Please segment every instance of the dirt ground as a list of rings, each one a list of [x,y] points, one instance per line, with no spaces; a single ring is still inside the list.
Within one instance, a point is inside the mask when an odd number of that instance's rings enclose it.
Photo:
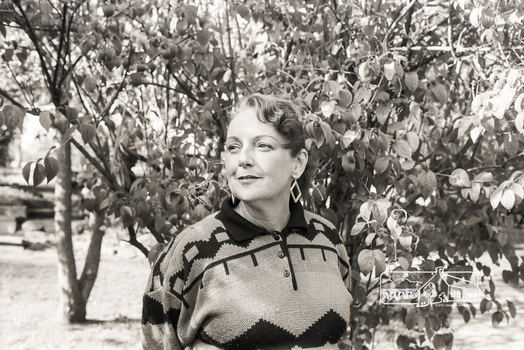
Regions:
[[[147,280],[149,269],[147,261],[144,257],[133,253],[132,249],[114,249],[103,252],[98,276],[87,307],[87,316],[90,322],[82,325],[64,325],[59,320],[57,312],[58,301],[56,255],[55,250],[35,251],[25,250],[20,247],[0,246],[0,350],[46,349],[87,349],[141,349],[140,338],[140,325],[141,299]]]
[[[141,349],[140,340],[140,326],[141,298],[149,272],[149,268],[146,259],[135,249],[115,240],[107,240],[102,253],[102,257],[98,278],[89,301],[87,310],[89,323],[82,325],[65,325],[60,323],[57,313],[58,304],[56,254],[53,248],[42,251],[25,250],[21,247],[0,246],[0,350],[50,349],[75,349],[79,350],[102,349]],[[491,315],[478,313],[466,326],[458,314],[453,318],[454,344],[453,349],[476,350],[483,349],[500,350],[524,349],[524,323],[521,319],[524,312],[524,286],[511,287],[497,280],[497,295],[504,304],[506,299],[513,301],[517,308],[517,317],[508,323],[504,321],[499,328],[494,328],[491,323]],[[374,348],[387,350],[396,348],[395,342],[399,332],[406,328],[391,326],[378,331]],[[85,250],[85,238],[80,237],[75,240],[77,255],[82,256]],[[505,266],[501,265],[493,270],[497,277]]]

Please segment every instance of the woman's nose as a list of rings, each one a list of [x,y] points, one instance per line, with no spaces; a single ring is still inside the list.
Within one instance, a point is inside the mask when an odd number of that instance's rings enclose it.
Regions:
[[[253,164],[253,157],[252,150],[248,147],[243,147],[240,152],[238,160],[239,162],[239,166],[243,167],[252,166]]]

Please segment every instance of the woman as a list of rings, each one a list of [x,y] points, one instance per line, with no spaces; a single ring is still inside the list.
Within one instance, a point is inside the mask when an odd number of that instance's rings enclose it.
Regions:
[[[301,191],[297,181],[303,180],[308,160],[304,134],[297,109],[288,101],[274,97],[256,94],[245,98],[233,115],[228,128],[224,159],[226,175],[232,196],[224,202],[220,211],[211,215],[183,231],[161,254],[154,265],[144,297],[143,314],[143,345],[145,349],[282,349],[333,348],[348,327],[351,297],[348,291],[349,279],[348,255],[335,227],[324,219],[303,209],[300,203]]]

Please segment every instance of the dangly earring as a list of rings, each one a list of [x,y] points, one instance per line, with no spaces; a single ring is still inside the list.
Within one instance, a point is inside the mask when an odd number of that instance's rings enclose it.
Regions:
[[[236,205],[238,201],[238,200],[231,191],[231,201],[233,205]]]
[[[290,192],[294,202],[297,203],[300,199],[302,195],[302,193],[298,184],[297,180],[294,177],[293,180],[290,190]]]

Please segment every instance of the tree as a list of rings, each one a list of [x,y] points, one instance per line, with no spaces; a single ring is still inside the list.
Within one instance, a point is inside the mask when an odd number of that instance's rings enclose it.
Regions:
[[[129,232],[129,242],[148,255],[150,250],[139,242],[136,235],[149,232],[162,244],[182,228],[216,209],[227,192],[221,170],[220,157],[225,118],[232,104],[240,97],[254,91],[279,94],[297,100],[308,114],[303,123],[309,135],[307,144],[319,169],[304,205],[336,223],[347,243],[353,267],[351,345],[357,349],[369,347],[375,328],[399,317],[408,329],[418,328],[422,336],[416,339],[401,334],[397,342],[401,348],[422,347],[425,340],[438,349],[453,342],[448,320],[451,308],[388,307],[377,296],[382,270],[433,270],[439,266],[458,271],[481,271],[490,284],[479,307],[481,312],[491,311],[494,326],[516,312],[511,302],[505,308],[496,297],[490,269],[476,261],[486,251],[495,263],[505,257],[513,268],[502,275],[507,283],[518,283],[523,277],[523,260],[517,257],[507,230],[521,223],[524,176],[522,172],[523,112],[521,28],[524,6],[510,1],[467,0],[433,1],[311,1],[267,2],[245,1],[201,2],[198,7],[180,2],[153,2],[146,7],[130,1],[79,2],[69,6],[65,1],[14,2],[5,5],[0,31],[21,40],[3,47],[3,64],[13,70],[8,91],[0,90],[0,94],[11,104],[40,116],[42,125],[62,131],[64,144],[72,143],[85,157],[88,164],[78,178],[85,188],[84,208],[119,219]],[[55,162],[50,154],[26,169],[35,181],[54,174]],[[55,107],[46,109],[21,92],[33,85],[35,93],[51,96]],[[457,307],[466,322],[476,313],[475,305]],[[151,257],[158,247],[151,247]]]

